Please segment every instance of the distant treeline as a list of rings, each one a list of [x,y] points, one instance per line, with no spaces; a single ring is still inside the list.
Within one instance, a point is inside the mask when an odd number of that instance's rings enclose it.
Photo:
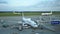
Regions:
[[[16,12],[38,12],[36,13],[41,12],[50,12],[50,11],[14,11]],[[11,12],[9,13],[15,12],[13,11],[0,11],[0,13],[6,13],[4,12],[8,13]],[[51,11],[53,12],[60,12],[60,11]]]

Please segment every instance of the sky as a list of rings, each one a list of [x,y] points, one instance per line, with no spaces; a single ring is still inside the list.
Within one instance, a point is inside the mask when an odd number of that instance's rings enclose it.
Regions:
[[[0,0],[0,11],[60,11],[60,0]]]

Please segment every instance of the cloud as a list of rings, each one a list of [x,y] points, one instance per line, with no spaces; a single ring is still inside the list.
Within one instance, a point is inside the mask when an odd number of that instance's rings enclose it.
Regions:
[[[1,4],[0,2],[0,11],[35,11],[33,10],[38,11],[50,11],[51,10],[56,11],[60,11],[60,1],[58,0],[2,0],[7,2],[5,4],[3,3]],[[0,1],[3,2],[1,0]]]

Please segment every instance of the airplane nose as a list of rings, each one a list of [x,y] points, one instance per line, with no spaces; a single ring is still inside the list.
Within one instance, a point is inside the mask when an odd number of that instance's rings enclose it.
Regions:
[[[38,25],[35,25],[35,27],[38,27]]]

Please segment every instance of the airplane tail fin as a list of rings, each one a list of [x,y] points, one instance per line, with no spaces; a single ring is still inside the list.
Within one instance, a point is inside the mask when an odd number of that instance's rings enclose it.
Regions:
[[[20,14],[22,13],[17,13],[14,11],[13,10],[13,14]]]
[[[22,12],[23,13],[19,13],[15,11],[13,11],[13,14],[21,14],[22,18],[24,18],[24,13]]]

